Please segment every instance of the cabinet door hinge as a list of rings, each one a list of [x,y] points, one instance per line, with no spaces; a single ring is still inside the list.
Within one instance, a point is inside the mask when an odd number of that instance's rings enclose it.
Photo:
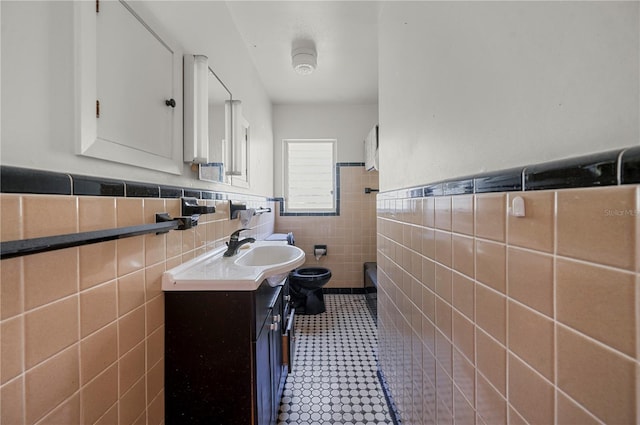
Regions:
[[[99,118],[100,116],[100,103],[98,99],[96,102],[96,118]]]
[[[99,8],[100,10],[100,3],[99,5],[100,0],[96,0],[96,13],[99,13],[100,12]]]

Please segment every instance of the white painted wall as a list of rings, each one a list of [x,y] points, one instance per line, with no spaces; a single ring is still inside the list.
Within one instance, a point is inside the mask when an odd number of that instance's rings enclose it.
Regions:
[[[639,93],[640,15],[638,2],[585,2],[387,2],[381,10],[379,27],[380,183],[382,191],[414,186],[451,178],[639,144]]]
[[[282,140],[287,139],[337,139],[337,162],[364,162],[364,148],[363,141],[371,128],[378,123],[378,104],[353,105],[335,104],[318,104],[316,105],[273,105],[274,156],[275,171],[274,176],[274,188],[275,196],[283,196],[283,173]]]
[[[165,25],[164,32],[169,33],[185,52],[208,55],[210,65],[230,89],[234,97],[243,101],[243,111],[251,126],[251,174],[254,178],[249,189],[237,189],[196,180],[197,176],[186,164],[182,174],[178,176],[76,155],[74,141],[73,101],[74,97],[73,6],[71,1],[0,1],[2,38],[0,160],[2,164],[39,169],[174,185],[257,194],[269,196],[273,195],[273,139],[270,101],[255,70],[246,48],[232,21],[225,2],[207,2],[149,1],[139,2],[134,6],[145,8]]]

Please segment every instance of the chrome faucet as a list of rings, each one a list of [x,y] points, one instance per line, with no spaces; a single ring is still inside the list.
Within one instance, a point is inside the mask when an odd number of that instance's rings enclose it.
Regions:
[[[231,234],[229,242],[225,242],[228,248],[223,255],[225,257],[231,257],[237,254],[238,249],[243,245],[247,243],[251,243],[255,242],[255,238],[245,238],[239,241],[239,236],[240,232],[251,229],[244,228],[235,231]]]

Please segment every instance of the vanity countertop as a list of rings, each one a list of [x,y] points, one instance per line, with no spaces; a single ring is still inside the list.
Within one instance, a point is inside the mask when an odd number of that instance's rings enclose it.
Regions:
[[[226,257],[222,256],[227,247],[220,247],[165,272],[162,279],[162,290],[167,291],[237,291],[256,290],[265,279],[272,285],[282,284],[290,271],[302,265],[305,260],[305,253],[300,249],[279,241],[258,241],[243,246],[234,257]],[[261,249],[271,247],[277,247],[289,246],[293,254],[287,261],[273,264],[251,266],[239,264],[243,262],[243,258],[257,248]]]

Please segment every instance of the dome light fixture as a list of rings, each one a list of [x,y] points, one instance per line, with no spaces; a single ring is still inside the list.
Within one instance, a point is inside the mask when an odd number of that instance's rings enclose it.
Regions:
[[[314,47],[297,47],[292,50],[292,65],[295,71],[300,75],[308,75],[312,73],[315,69],[317,65],[317,55],[316,51]]]

